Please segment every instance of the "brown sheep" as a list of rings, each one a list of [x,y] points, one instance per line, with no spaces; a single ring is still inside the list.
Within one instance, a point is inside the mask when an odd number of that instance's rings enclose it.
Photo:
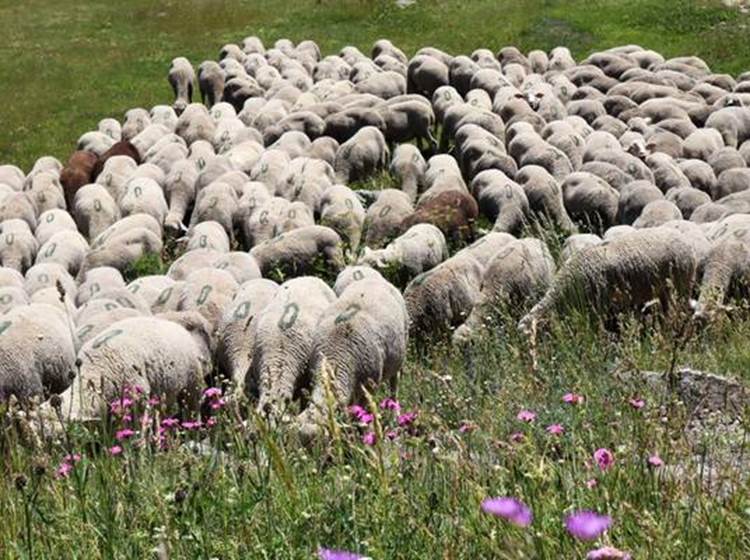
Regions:
[[[453,241],[472,241],[475,234],[475,224],[479,211],[476,200],[469,193],[457,190],[449,190],[438,194],[418,204],[414,212],[405,218],[401,225],[403,231],[418,223],[430,223],[439,228],[447,238]]]
[[[91,182],[94,182],[102,171],[107,160],[112,157],[117,156],[130,156],[139,166],[141,162],[141,158],[139,153],[135,146],[129,141],[123,140],[116,143],[104,153],[99,158],[95,165],[92,173]]]
[[[73,207],[73,203],[76,192],[82,187],[93,181],[93,171],[97,163],[98,159],[97,155],[91,152],[85,151],[75,151],[70,157],[66,165],[61,172],[60,179],[63,188],[66,204],[66,208],[70,209]]]

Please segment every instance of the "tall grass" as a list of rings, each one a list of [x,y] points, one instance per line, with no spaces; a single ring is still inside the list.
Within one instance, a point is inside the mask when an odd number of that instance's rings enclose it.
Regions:
[[[402,413],[417,412],[416,419],[399,427],[397,412],[372,405],[377,421],[364,426],[344,410],[336,413],[332,439],[305,450],[292,429],[271,429],[246,412],[244,403],[233,400],[197,429],[170,429],[163,449],[155,440],[164,412],[156,406],[148,410],[149,420],[139,423],[145,408],[134,406],[134,421],[124,424],[117,415],[93,427],[72,426],[66,437],[32,451],[16,439],[16,430],[6,428],[2,442],[2,468],[6,482],[0,494],[4,522],[0,527],[2,557],[143,558],[159,552],[161,558],[311,558],[320,545],[355,550],[375,558],[577,558],[593,545],[577,542],[563,529],[562,515],[573,510],[592,509],[612,516],[615,524],[603,539],[642,558],[741,558],[750,553],[746,467],[735,464],[745,450],[745,426],[704,425],[699,436],[687,429],[693,412],[670,393],[649,389],[641,378],[621,375],[636,370],[667,371],[676,351],[677,362],[721,370],[746,371],[747,356],[725,354],[716,340],[733,349],[748,337],[750,322],[744,321],[674,342],[675,324],[653,329],[634,321],[624,324],[619,335],[607,334],[585,317],[568,317],[544,334],[538,348],[539,369],[532,372],[527,344],[507,320],[463,353],[442,345],[422,356],[412,356],[403,374],[398,396]],[[495,495],[518,496],[533,508],[535,519],[530,528],[521,529],[479,511],[480,500]],[[598,448],[610,449],[616,458],[613,468],[601,472],[592,457]],[[66,455],[81,454],[65,478],[54,475]],[[561,399],[568,391],[585,396],[583,404],[569,405]],[[529,424],[516,419],[520,409],[534,410],[537,418]],[[126,424],[136,434],[118,443],[115,435]],[[647,458],[658,453],[665,466],[649,468]],[[559,423],[566,431],[552,436],[544,427]],[[376,434],[373,446],[362,442],[370,431]],[[114,457],[108,450],[117,443],[124,451]],[[643,398],[644,408],[634,408],[629,401]],[[373,395],[376,404],[388,395]]]

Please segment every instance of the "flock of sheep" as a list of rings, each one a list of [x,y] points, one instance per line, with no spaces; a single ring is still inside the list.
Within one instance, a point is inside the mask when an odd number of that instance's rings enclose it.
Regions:
[[[128,110],[123,123],[109,117],[81,137],[67,164],[42,156],[27,175],[11,164],[0,167],[0,400],[58,395],[66,419],[100,417],[125,386],[138,386],[165,399],[168,406],[197,407],[207,379],[225,379],[274,421],[295,420],[304,439],[315,435],[331,395],[341,405],[362,400],[363,390],[388,382],[394,390],[411,335],[425,343],[444,333],[461,345],[490,328],[499,305],[531,333],[554,314],[582,303],[603,314],[636,311],[675,298],[707,316],[750,285],[750,72],[737,77],[713,73],[700,57],[665,58],[655,52],[632,45],[595,53],[577,64],[566,47],[524,54],[514,47],[454,56],[434,48],[423,48],[410,59],[387,39],[375,42],[370,57],[351,46],[324,58],[315,42],[279,40],[269,49],[255,36],[222,48],[219,62],[206,61],[196,71],[184,57],[173,60],[168,76],[176,97],[174,104]],[[185,249],[164,275],[143,276],[127,284],[123,276],[146,254],[161,253],[168,238]],[[520,236],[536,227],[565,233],[566,239],[557,263],[542,238]],[[398,188],[356,191],[356,183],[388,170]],[[337,278],[331,288],[321,276]],[[478,227],[479,216],[492,226]]]

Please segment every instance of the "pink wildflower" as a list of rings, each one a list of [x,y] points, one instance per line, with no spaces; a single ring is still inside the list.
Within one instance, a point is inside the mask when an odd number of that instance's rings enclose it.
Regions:
[[[604,448],[600,448],[595,451],[593,456],[600,469],[604,472],[614,465],[614,456],[612,452],[608,449]]]
[[[658,468],[663,466],[664,462],[657,453],[648,458],[648,465],[653,468]]]
[[[320,548],[318,551],[318,556],[319,560],[364,560],[366,557],[347,551],[343,550],[339,550]]]
[[[111,456],[117,456],[121,454],[123,450],[122,446],[117,445],[113,445],[115,446],[110,447],[108,451]]]
[[[226,404],[226,400],[222,398],[218,398],[218,399],[213,400],[210,405],[211,409],[214,410],[219,410],[225,406]]]
[[[639,398],[634,398],[629,400],[629,404],[635,409],[637,410],[642,408],[645,406],[645,402],[643,399]]]
[[[115,438],[119,441],[121,441],[129,438],[136,434],[134,430],[125,428],[127,429],[118,430],[115,435]]]
[[[132,407],[133,403],[132,399],[126,397],[122,397],[122,398],[115,400],[110,403],[110,412],[117,415],[121,415],[125,413],[128,409]]]
[[[514,432],[516,433],[511,434],[510,438],[511,442],[516,443],[520,443],[524,441],[525,437],[523,433],[519,432]]]
[[[203,393],[206,398],[211,399],[217,398],[221,397],[222,393],[222,389],[215,387],[211,387],[206,389]]]
[[[408,412],[403,414],[402,414],[397,417],[397,424],[402,427],[408,426],[412,424],[417,417],[417,412]]]
[[[180,421],[176,418],[166,418],[161,421],[161,426],[168,429],[171,428],[175,428],[179,426],[180,425]]]
[[[533,515],[530,509],[522,502],[516,498],[510,497],[499,497],[495,498],[489,498],[484,500],[481,505],[482,511],[505,519],[516,525],[523,527],[529,526],[533,520]]]
[[[194,420],[196,421],[183,421],[181,425],[184,429],[189,430],[194,430],[198,429],[203,425],[202,421],[198,420]]]
[[[399,412],[401,408],[400,403],[394,399],[390,398],[385,398],[379,405],[381,409],[386,410],[391,410]]]
[[[391,430],[385,433],[387,439],[388,439],[392,441],[398,438],[399,433],[395,430]]]
[[[64,457],[64,462],[71,463],[71,464],[79,462],[81,459],[81,455],[77,453],[73,453],[75,454],[69,454]]]
[[[365,413],[367,412],[365,408],[359,405],[353,405],[347,408],[350,415],[358,419],[360,415]]]
[[[359,415],[357,419],[361,423],[365,425],[368,425],[373,422],[375,416],[368,412],[363,412],[363,413]]]
[[[73,464],[66,462],[62,462],[58,467],[56,471],[56,478],[66,478],[73,468]]]
[[[604,547],[590,551],[586,556],[586,560],[631,560],[631,555],[627,553],[610,546],[604,546]]]
[[[366,445],[371,446],[375,444],[376,440],[376,434],[373,432],[368,432],[362,436],[362,442]]]
[[[554,435],[561,435],[564,433],[564,429],[562,425],[560,424],[553,424],[546,427],[546,431],[551,434]]]
[[[210,417],[206,422],[206,426],[210,428],[214,426],[218,423],[217,419],[213,417]]]
[[[463,422],[459,428],[459,432],[462,433],[469,433],[474,431],[478,429],[478,425],[474,423],[470,422]]]
[[[574,393],[566,393],[562,398],[563,402],[574,405],[581,404],[585,401],[584,396]]]
[[[147,402],[148,404],[149,405],[153,407],[158,405],[159,403],[160,405],[160,400],[158,397],[154,396],[154,397],[149,398]]]
[[[571,535],[581,540],[594,540],[611,526],[612,522],[612,518],[606,515],[602,515],[592,511],[581,511],[568,515],[565,519],[565,524],[566,528]]]
[[[588,489],[591,489],[597,486],[598,482],[597,479],[591,479],[585,482]]]
[[[527,410],[521,410],[517,415],[517,419],[523,422],[529,423],[535,421],[536,415],[533,411]]]

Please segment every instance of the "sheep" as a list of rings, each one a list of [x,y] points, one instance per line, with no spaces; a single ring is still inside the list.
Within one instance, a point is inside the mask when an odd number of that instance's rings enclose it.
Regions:
[[[193,90],[195,86],[196,79],[195,72],[190,62],[185,57],[178,57],[172,60],[168,75],[168,80],[173,90],[175,96],[175,100],[173,104],[174,109],[178,114],[182,113],[185,109],[192,101]]]
[[[71,211],[80,232],[90,240],[94,239],[123,217],[120,208],[107,190],[102,185],[90,184],[80,189],[76,194]]]
[[[11,219],[0,222],[0,266],[13,269],[23,273],[33,265],[39,249],[39,243],[30,229],[27,223],[22,220],[16,219]]]
[[[61,401],[60,409],[66,421],[96,419],[106,414],[110,403],[123,397],[126,390],[138,387],[147,394],[160,398],[161,404],[169,409],[181,408],[186,411],[196,410],[199,404],[203,380],[209,370],[209,365],[192,336],[185,328],[166,319],[151,317],[132,317],[113,323],[98,336],[84,344],[79,353],[79,374],[68,389],[60,395]]]
[[[76,375],[76,357],[74,336],[71,330],[71,324],[64,312],[50,305],[36,303],[12,308],[3,315],[0,324],[0,365],[0,402],[5,402],[12,396],[24,401],[32,397],[61,393],[68,388]]]
[[[325,162],[304,157],[295,157],[288,168],[284,179],[276,189],[276,195],[291,201],[301,201],[318,214],[321,210],[320,206],[323,198],[324,192],[333,186],[334,176],[333,168]]]
[[[444,62],[439,59],[429,55],[418,55],[410,59],[407,70],[407,91],[410,93],[419,93],[430,99],[437,88],[444,86],[449,84],[449,68]]]
[[[51,237],[55,234],[61,231],[77,231],[77,227],[76,223],[68,212],[60,209],[52,209],[40,214],[37,226],[34,232],[35,239],[42,245]]]
[[[25,192],[34,203],[37,215],[51,209],[65,209],[66,205],[65,196],[59,178],[56,174],[49,172],[39,172],[32,177],[26,184]]]
[[[13,219],[20,219],[26,222],[32,231],[37,227],[37,207],[34,200],[25,192],[15,192],[0,199],[0,223]]]
[[[286,179],[292,159],[284,152],[280,150],[268,149],[262,153],[260,157],[251,170],[249,175],[251,180],[264,183],[269,190],[273,195],[278,190]]]
[[[385,167],[390,157],[390,153],[384,136],[376,127],[367,126],[362,128],[353,136],[341,145],[337,151],[334,166],[337,181],[344,183],[365,179],[376,171]]]
[[[480,210],[486,217],[495,222],[493,230],[503,232],[518,234],[527,222],[530,211],[528,199],[522,187],[507,177],[502,171],[492,169],[483,171],[475,176],[471,184],[471,189],[477,199]]]
[[[113,146],[112,145],[116,142],[111,137],[104,133],[99,131],[90,131],[83,134],[78,140],[76,145],[77,151],[87,152],[96,157],[100,156]]]
[[[679,208],[672,202],[668,200],[655,200],[644,206],[640,215],[632,224],[634,228],[639,229],[656,227],[669,221],[682,219],[682,214]]]
[[[243,244],[249,249],[262,242],[273,238],[282,233],[301,227],[314,226],[315,222],[313,212],[308,206],[301,202],[292,202],[280,197],[272,197],[260,203],[248,218],[243,221],[241,225]]]
[[[386,189],[379,192],[376,201],[368,207],[365,218],[365,245],[371,249],[378,249],[389,242],[400,234],[403,222],[414,210],[412,203],[408,194],[397,189]]]
[[[82,277],[77,292],[75,300],[75,306],[80,307],[83,305],[98,293],[126,287],[125,282],[120,271],[112,267],[99,267],[88,270]]]
[[[215,136],[216,126],[210,116],[206,107],[200,104],[190,103],[180,115],[175,129],[175,133],[184,139],[188,146],[199,140],[204,140],[211,142]]]
[[[318,159],[328,163],[332,167],[335,161],[335,155],[339,147],[339,143],[334,138],[326,136],[322,136],[313,140],[305,156],[311,159]]]
[[[695,318],[700,319],[711,319],[723,306],[724,300],[730,296],[746,293],[750,274],[750,256],[747,239],[750,223],[746,214],[734,214],[715,222],[709,231],[708,238],[712,245],[705,258],[704,273],[701,281],[698,300],[695,305]]]
[[[674,203],[679,209],[683,218],[689,220],[693,213],[698,207],[711,201],[710,195],[696,188],[689,187],[672,189],[666,193],[666,199]]]
[[[230,251],[221,256],[214,261],[212,266],[217,269],[229,272],[239,284],[261,277],[261,273],[257,263],[253,257],[249,254],[241,251]]]
[[[5,286],[0,288],[0,315],[5,315],[12,309],[18,307],[28,305],[31,303],[28,297],[21,287]]]
[[[76,192],[82,187],[92,182],[94,168],[99,159],[97,155],[90,152],[82,151],[77,151],[72,154],[62,171],[60,177],[60,182],[64,191],[66,206],[68,208],[72,208]]]
[[[365,402],[365,390],[373,392],[381,383],[387,383],[392,393],[396,391],[399,373],[405,360],[408,342],[408,317],[403,297],[395,287],[380,278],[371,278],[352,283],[344,290],[339,298],[324,310],[314,331],[313,350],[310,371],[313,378],[310,404],[296,420],[303,443],[309,444],[319,432],[327,407],[329,390],[335,402],[340,405]],[[329,385],[323,377],[330,374]]]
[[[351,265],[343,269],[336,278],[333,288],[337,298],[351,283],[374,277],[383,278],[383,277],[378,271],[367,266]]]
[[[245,377],[251,364],[255,330],[251,324],[253,320],[273,299],[279,288],[278,284],[270,280],[257,278],[246,282],[240,285],[233,298],[231,305],[227,306],[217,327],[216,364],[222,376],[233,383],[236,392],[240,394],[244,393]]]
[[[161,236],[156,234],[152,230],[145,227],[135,227],[120,233],[114,234],[118,230],[113,230],[122,220],[106,230],[91,244],[91,248],[85,257],[79,271],[79,275],[89,269],[104,266],[110,266],[124,272],[139,259],[148,254],[160,254],[163,247]],[[134,216],[142,216],[138,214]]]
[[[412,203],[416,200],[427,166],[423,156],[417,148],[411,144],[400,144],[394,151],[390,166],[390,171],[400,182],[399,189],[408,195]]]
[[[18,191],[22,190],[25,180],[25,176],[22,170],[16,166],[8,164],[0,165],[0,184],[4,184],[10,186],[13,190]]]
[[[225,76],[223,71],[219,64],[214,61],[205,61],[199,65],[198,76],[198,83],[203,103],[210,108],[222,101],[225,82]]]
[[[435,123],[435,116],[431,106],[428,102],[424,102],[421,98],[417,99],[409,98],[409,96],[399,96],[391,99],[386,103],[377,108],[385,123],[385,136],[388,142],[404,142],[414,139],[428,141],[434,150],[439,146],[431,131]]]
[[[25,280],[23,274],[15,269],[7,267],[0,267],[0,287],[13,287],[23,289]]]
[[[479,210],[476,200],[467,192],[460,190],[447,190],[428,198],[421,198],[415,208],[414,212],[405,218],[400,226],[403,231],[417,224],[427,223],[438,227],[445,237],[453,242],[472,241],[475,234],[475,225]]]
[[[342,185],[334,185],[327,189],[323,194],[320,200],[320,225],[328,226],[338,233],[350,252],[356,254],[359,247],[365,216],[365,211],[357,197],[351,189]]]
[[[168,130],[172,132],[175,130],[178,116],[174,109],[166,105],[158,105],[151,108],[149,113],[152,124],[158,124],[163,126]]]
[[[523,313],[529,302],[533,302],[548,289],[555,272],[555,264],[545,244],[537,239],[526,238],[509,242],[488,263],[482,277],[481,290],[466,320],[456,331],[453,336],[453,343],[463,343],[476,334],[478,330],[487,327],[491,317],[492,310],[499,307],[517,316]]]
[[[35,264],[44,263],[57,263],[65,267],[70,274],[76,276],[81,266],[86,254],[89,249],[89,244],[81,234],[76,231],[63,230],[51,236],[45,243],[41,245],[36,256]]]
[[[167,271],[167,276],[172,279],[178,281],[185,280],[191,272],[205,268],[213,268],[214,263],[224,255],[214,249],[206,248],[204,249],[195,249],[185,253],[179,257],[172,263]]]
[[[212,268],[197,269],[186,276],[177,311],[198,311],[212,327],[216,327],[224,310],[231,300],[239,285],[232,275],[228,271]]]
[[[647,181],[634,181],[626,185],[620,192],[617,213],[619,224],[632,225],[642,213],[643,209],[652,202],[664,199],[664,195],[657,186]]]
[[[310,364],[313,357],[313,338],[322,314],[336,299],[334,292],[320,279],[312,277],[299,277],[286,282],[279,287],[261,314],[257,315],[250,326],[253,345],[251,351],[252,357],[245,376],[244,385],[245,393],[250,397],[257,400],[257,411],[274,421],[278,419],[292,401],[299,398],[301,391],[310,389]]]
[[[544,168],[532,164],[521,168],[515,176],[515,181],[522,187],[527,199],[530,214],[535,215],[538,219],[542,219],[555,225],[563,232],[570,233],[576,229],[565,208],[560,186],[553,176]]]
[[[674,294],[678,298],[687,298],[693,286],[697,267],[697,257],[691,245],[685,242],[677,230],[666,228],[654,228],[635,231],[576,252],[565,262],[557,273],[550,287],[541,299],[519,322],[519,328],[533,336],[538,325],[548,320],[552,314],[569,308],[585,310],[615,317],[620,313],[639,310],[655,298],[663,305],[668,304],[670,295]]]
[[[750,108],[739,106],[725,107],[711,113],[705,124],[707,128],[717,130],[720,134],[724,145],[737,148],[750,137]]]
[[[344,265],[344,259],[341,244],[341,237],[333,230],[324,226],[313,225],[299,228],[286,232],[253,247],[250,252],[257,262],[264,277],[275,271],[280,271],[286,275],[297,276],[310,271],[321,258],[326,267],[334,272],[338,272]]]
[[[193,228],[195,225],[204,221],[213,221],[219,223],[224,229],[228,236],[232,239],[233,235],[234,212],[236,211],[238,200],[235,190],[229,185],[225,183],[217,181],[202,189],[197,194],[193,211],[191,215],[189,228]]]
[[[163,190],[156,181],[145,177],[133,177],[126,185],[125,191],[118,202],[121,212],[124,217],[135,214],[147,214],[153,216],[159,224],[163,224],[168,211],[167,203],[164,197]]]
[[[372,250],[366,247],[363,254],[358,260],[358,264],[372,267],[378,270],[390,270],[399,276],[412,277],[432,268],[447,258],[448,252],[445,237],[439,228],[431,224],[417,224],[412,226],[382,249]]]
[[[744,167],[728,169],[718,175],[716,184],[710,193],[712,199],[717,200],[735,193],[741,192],[750,188],[750,169]]]
[[[408,312],[410,333],[430,336],[458,326],[466,319],[479,295],[485,265],[467,251],[461,251],[435,267],[418,275],[409,282],[404,291],[404,297]]]
[[[572,219],[586,223],[596,228],[605,229],[614,224],[616,219],[619,201],[619,193],[602,179],[588,172],[575,172],[568,175],[562,183],[563,200],[566,210]]]
[[[61,289],[65,296],[75,301],[77,293],[76,282],[63,266],[56,263],[40,263],[33,266],[27,270],[24,276],[24,282],[23,287],[26,293],[31,297],[37,292],[49,288]]]
[[[218,222],[212,221],[206,221],[192,226],[189,231],[187,237],[186,251],[190,251],[198,248],[209,248],[224,253],[230,252],[230,240],[224,228]]]

